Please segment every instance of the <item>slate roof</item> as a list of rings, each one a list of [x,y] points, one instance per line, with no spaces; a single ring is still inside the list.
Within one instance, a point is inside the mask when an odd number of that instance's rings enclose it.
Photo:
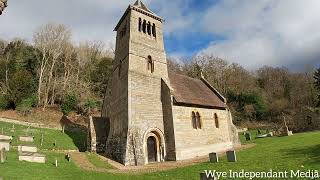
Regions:
[[[226,108],[227,106],[225,102],[225,98],[214,88],[205,80],[203,79],[196,79],[181,75],[171,72],[169,72],[169,76],[171,88],[173,89],[172,94],[174,98],[174,104],[178,105],[187,106],[203,107],[216,108]]]

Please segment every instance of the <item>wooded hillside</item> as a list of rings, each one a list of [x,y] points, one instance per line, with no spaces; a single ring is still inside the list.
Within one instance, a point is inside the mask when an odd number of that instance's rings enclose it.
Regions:
[[[113,52],[110,48],[106,50],[105,44],[99,41],[74,43],[71,39],[73,33],[68,27],[58,24],[48,24],[38,28],[34,33],[33,41],[29,43],[20,39],[16,39],[9,42],[0,39],[0,109],[14,109],[24,114],[30,113],[32,108],[36,107],[45,109],[49,106],[59,106],[62,112],[66,115],[71,111],[75,110],[80,114],[86,114],[89,109],[99,109],[112,71],[112,62]],[[293,126],[300,126],[301,121],[306,122],[308,129],[318,128],[313,124],[309,122],[313,114],[319,114],[319,109],[315,108],[320,105],[320,68],[316,72],[316,67],[308,69],[304,72],[292,72],[284,67],[262,67],[255,71],[249,71],[238,64],[230,63],[226,60],[207,55],[200,55],[187,59],[180,63],[173,59],[168,58],[168,66],[170,70],[196,78],[200,78],[202,73],[209,82],[214,86],[228,99],[228,103],[234,115],[234,119],[237,124],[248,121],[255,122],[267,122],[278,123],[282,121],[283,113]]]

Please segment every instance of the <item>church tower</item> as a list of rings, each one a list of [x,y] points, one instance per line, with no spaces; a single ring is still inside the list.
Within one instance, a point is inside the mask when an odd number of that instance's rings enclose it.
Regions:
[[[148,9],[149,8],[139,0],[127,8],[124,14],[115,28],[117,33],[116,42],[115,60],[114,61],[112,79],[109,83],[109,88],[107,91],[104,108],[102,114],[109,119],[110,127],[106,148],[106,154],[121,163],[127,165],[143,165],[152,162],[157,162],[164,161],[166,156],[166,145],[164,136],[164,123],[163,106],[161,100],[161,84],[168,81],[167,61],[164,47],[162,27],[164,20]]]

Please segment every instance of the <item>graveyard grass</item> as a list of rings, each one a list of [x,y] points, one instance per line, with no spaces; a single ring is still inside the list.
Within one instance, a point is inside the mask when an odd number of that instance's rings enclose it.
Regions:
[[[320,170],[320,144],[318,140],[320,139],[320,132],[314,132],[295,134],[289,137],[277,137],[261,139],[255,139],[251,142],[256,144],[254,147],[237,152],[238,163],[227,162],[225,155],[220,158],[220,162],[215,164],[209,163],[203,163],[191,166],[153,173],[137,174],[131,174],[86,171],[75,165],[73,161],[69,162],[64,159],[64,154],[51,151],[52,147],[52,143],[56,138],[59,149],[79,149],[75,142],[81,142],[85,136],[79,133],[72,135],[63,134],[59,131],[44,129],[31,128],[35,137],[35,144],[40,147],[40,152],[47,156],[47,160],[46,164],[38,164],[18,161],[17,150],[11,150],[7,155],[7,161],[0,165],[0,177],[11,180],[14,179],[38,180],[49,179],[75,179],[79,180],[102,179],[195,179],[199,179],[199,173],[207,170],[228,171],[230,170],[239,171],[243,169],[247,171],[268,171],[271,169],[275,171],[294,170],[306,171],[309,169]],[[91,154],[87,154],[88,159],[97,167],[101,167],[106,169],[111,168],[109,165],[103,165],[99,158]],[[25,131],[26,127],[16,125],[16,129],[15,136],[21,135],[25,135]],[[0,131],[3,126],[6,134],[11,135],[6,128],[12,128],[11,124],[0,122]],[[39,138],[41,138],[41,133],[45,133],[44,144],[41,148]],[[58,159],[58,167],[53,166],[56,158]],[[13,145],[19,144],[13,139]],[[242,141],[245,138],[241,137]],[[42,149],[48,149],[50,150],[41,150]]]

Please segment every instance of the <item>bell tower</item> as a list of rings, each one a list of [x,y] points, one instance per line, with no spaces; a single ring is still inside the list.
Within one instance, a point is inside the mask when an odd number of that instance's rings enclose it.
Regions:
[[[163,24],[164,20],[151,11],[142,1],[138,0],[133,4],[128,7],[115,28],[116,33],[117,31],[115,58],[113,68],[112,81],[110,81],[106,96],[104,108],[106,108],[102,114],[110,120],[110,128],[106,148],[106,154],[117,161],[126,165],[143,165],[152,162],[158,162],[166,160],[166,145],[164,135],[164,123],[163,106],[161,100],[161,86],[162,82],[168,82],[168,76],[167,63],[163,39]]]

